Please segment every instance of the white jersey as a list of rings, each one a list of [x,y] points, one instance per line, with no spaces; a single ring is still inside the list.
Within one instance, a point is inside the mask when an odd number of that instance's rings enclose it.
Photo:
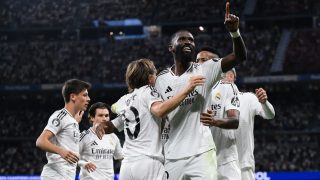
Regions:
[[[114,180],[114,174],[113,159],[123,159],[122,149],[118,137],[114,134],[107,134],[103,136],[101,140],[100,140],[92,129],[91,127],[87,130],[82,132],[80,138],[80,159],[87,162],[91,162],[96,165],[96,170],[90,173],[83,167],[81,167],[80,176],[80,180]]]
[[[162,161],[164,158],[162,152],[163,147],[160,140],[161,132],[161,119],[154,116],[151,112],[151,105],[155,102],[160,101],[162,102],[163,100],[160,95],[153,87],[149,86],[144,86],[134,90],[133,92],[125,96],[125,103],[123,103],[123,99],[121,99],[113,105],[121,109],[119,117],[112,121],[117,129],[121,130],[124,124],[125,142],[123,148],[124,158],[124,162],[129,161],[135,160],[143,155],[158,159]],[[123,121],[124,123],[118,123]],[[121,106],[125,105],[125,107]]]
[[[241,103],[240,112],[240,116],[239,127],[236,131],[236,133],[237,141],[236,139],[237,148],[239,155],[240,168],[251,167],[254,169],[255,166],[253,150],[254,152],[254,116],[259,115],[265,119],[272,119],[273,117],[274,116],[269,116],[264,112],[263,107],[263,106],[259,101],[255,94],[251,93],[240,93],[239,98]]]
[[[238,96],[239,92],[237,86],[232,83],[221,81],[219,81],[212,90],[211,102],[208,107],[213,111],[213,116],[217,118],[227,118],[227,111],[233,109],[240,111],[240,104]],[[238,161],[238,155],[236,146],[235,131],[233,130],[224,129],[212,126],[211,129],[212,134],[217,150],[217,165],[219,166],[228,163],[232,161]]]
[[[54,112],[50,117],[47,125],[44,129],[51,131],[55,136],[50,140],[52,144],[54,144],[67,150],[74,152],[75,154],[79,154],[79,140],[80,134],[79,127],[78,123],[73,117],[65,108]],[[64,179],[73,180],[75,179],[76,172],[76,168],[77,164],[75,163],[73,164],[68,162],[64,159],[58,154],[47,152],[46,155],[48,162],[44,167],[41,176],[58,177],[63,177]]]
[[[164,99],[168,99],[175,95],[187,85],[191,76],[202,75],[207,78],[203,86],[199,86],[194,89],[175,110],[168,114],[168,118],[170,125],[170,129],[167,141],[164,146],[165,155],[166,159],[179,159],[196,155],[210,150],[215,148],[209,127],[204,126],[200,121],[200,113],[206,110],[206,102],[208,99],[212,88],[216,81],[218,81],[222,72],[221,67],[221,61],[217,60],[210,60],[201,65],[197,63],[191,63],[190,67],[180,76],[176,76],[171,70],[171,68],[166,69],[159,74],[157,78],[155,87]]]

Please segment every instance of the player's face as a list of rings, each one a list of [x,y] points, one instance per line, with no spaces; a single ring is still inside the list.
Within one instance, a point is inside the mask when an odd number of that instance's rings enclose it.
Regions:
[[[88,106],[90,101],[90,96],[89,98],[88,91],[86,90],[81,91],[79,94],[74,94],[73,98],[75,103],[76,108],[82,111],[85,111],[86,110]]]
[[[92,118],[91,119],[93,123],[93,124],[100,123],[104,121],[109,121],[110,119],[109,113],[108,109],[101,109],[97,108],[96,111],[95,116],[96,117]]]
[[[219,58],[218,55],[208,51],[202,51],[198,53],[197,56],[197,62],[201,64],[205,62],[210,59],[217,58]]]
[[[234,82],[235,80],[235,75],[233,71],[231,70],[230,70],[227,72],[226,73],[225,81],[226,80],[229,82]]]
[[[189,32],[185,31],[178,33],[174,39],[173,38],[172,47],[172,52],[176,54],[176,57],[185,62],[191,62],[193,59],[195,52],[195,46],[194,39],[193,35]]]

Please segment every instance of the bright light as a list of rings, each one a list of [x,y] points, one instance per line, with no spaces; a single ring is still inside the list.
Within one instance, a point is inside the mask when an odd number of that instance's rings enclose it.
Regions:
[[[199,26],[199,30],[202,31],[204,31],[204,27],[203,26]]]
[[[110,32],[110,36],[111,36],[115,33],[112,32]]]

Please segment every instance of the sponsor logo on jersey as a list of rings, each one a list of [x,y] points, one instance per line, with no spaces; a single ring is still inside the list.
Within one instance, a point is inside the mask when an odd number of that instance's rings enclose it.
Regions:
[[[113,149],[99,148],[91,148],[91,152],[93,156],[94,154],[95,159],[113,159],[114,150]]]
[[[165,92],[165,94],[171,92],[172,90],[173,89],[169,86],[168,86]]]
[[[190,93],[180,105],[180,106],[184,106],[193,104],[195,101],[196,96],[200,93],[196,90],[198,89],[196,89]]]
[[[94,140],[92,144],[91,142],[91,146],[97,145],[99,144],[95,141]]]

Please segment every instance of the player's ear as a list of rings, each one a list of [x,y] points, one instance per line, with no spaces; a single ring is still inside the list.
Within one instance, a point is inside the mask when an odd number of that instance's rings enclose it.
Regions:
[[[169,44],[168,48],[169,52],[173,52],[173,48],[172,44]]]
[[[70,95],[70,99],[71,101],[75,101],[76,95],[75,93],[71,93]]]

